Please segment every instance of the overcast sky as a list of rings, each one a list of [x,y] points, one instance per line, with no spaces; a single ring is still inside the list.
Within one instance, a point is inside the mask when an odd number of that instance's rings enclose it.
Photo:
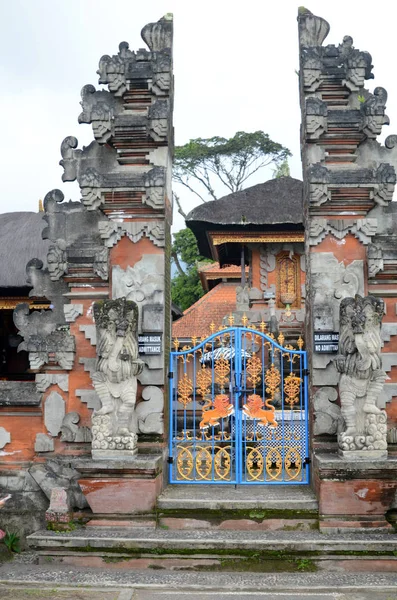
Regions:
[[[157,20],[167,12],[174,12],[175,129],[176,144],[180,145],[195,137],[231,136],[237,131],[265,130],[273,140],[288,147],[294,153],[290,163],[292,177],[301,177],[299,146],[300,113],[298,99],[298,50],[296,17],[298,4],[290,0],[203,0],[196,2],[184,0],[0,0],[0,40],[1,124],[2,142],[0,146],[1,183],[0,212],[38,210],[38,200],[53,188],[63,189],[66,199],[79,199],[77,183],[61,183],[60,142],[68,135],[76,135],[82,147],[92,140],[91,126],[77,124],[81,87],[89,83],[97,85],[96,71],[100,57],[105,54],[116,54],[120,41],[128,41],[132,50],[146,46],[140,37],[140,30],[146,23]],[[368,82],[368,88],[385,87],[390,94],[387,109],[391,122],[385,134],[397,133],[397,101],[395,27],[397,10],[393,1],[311,0],[307,8],[330,21],[331,31],[325,43],[340,44],[344,35],[352,35],[356,49],[370,51],[373,59],[375,79]],[[194,206],[195,200],[186,194],[184,206],[189,210]],[[173,224],[178,228],[184,225],[178,214]],[[260,181],[272,177],[270,171],[261,175]]]

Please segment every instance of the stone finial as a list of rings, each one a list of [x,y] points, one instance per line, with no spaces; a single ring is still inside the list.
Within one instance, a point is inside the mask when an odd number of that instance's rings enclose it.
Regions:
[[[307,9],[300,7],[298,13],[299,38],[301,46],[321,46],[330,31],[330,25],[325,19],[315,16]]]
[[[150,50],[155,52],[173,48],[172,47],[173,35],[173,18],[172,14],[168,14],[155,23],[149,23],[142,29],[141,34],[142,39],[146,43]]]

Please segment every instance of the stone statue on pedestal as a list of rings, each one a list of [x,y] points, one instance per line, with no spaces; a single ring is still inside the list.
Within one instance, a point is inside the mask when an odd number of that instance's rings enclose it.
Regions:
[[[143,363],[138,356],[137,328],[138,320],[138,308],[135,302],[121,299],[98,302],[94,304],[94,315],[97,331],[97,357],[96,370],[92,376],[93,385],[101,401],[101,408],[94,412],[92,419],[92,452],[94,457],[107,457],[111,455],[122,456],[129,456],[136,453],[138,427],[135,409],[137,390],[137,376],[142,372]]]
[[[338,435],[338,443],[341,454],[347,458],[381,458],[387,456],[386,425],[387,419],[386,412],[376,405],[387,375],[381,368],[381,342],[380,331],[384,310],[383,300],[372,296],[362,297],[357,294],[355,298],[344,298],[340,305],[340,327],[339,352],[335,359],[336,367],[340,374],[339,391],[344,428]]]

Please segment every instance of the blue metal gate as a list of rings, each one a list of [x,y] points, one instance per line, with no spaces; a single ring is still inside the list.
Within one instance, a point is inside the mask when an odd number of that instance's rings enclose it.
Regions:
[[[259,330],[246,327],[228,327],[214,333],[204,340],[192,339],[192,347],[179,348],[178,339],[174,343],[175,349],[170,355],[169,420],[170,442],[170,483],[189,484],[307,484],[309,480],[308,449],[308,425],[307,356],[300,337],[295,348],[285,344],[282,333],[277,339],[265,332],[265,323]]]

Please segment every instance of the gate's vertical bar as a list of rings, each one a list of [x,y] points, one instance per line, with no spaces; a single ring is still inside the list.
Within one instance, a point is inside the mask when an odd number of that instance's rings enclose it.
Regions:
[[[308,378],[307,355],[307,351],[304,351],[303,355],[304,363],[304,387],[305,421],[305,446],[306,444],[305,453],[305,468],[306,484],[309,480],[309,465],[306,459],[310,458],[309,457],[309,430],[308,417],[309,413],[308,398]]]
[[[172,462],[174,457],[173,454],[173,440],[174,436],[173,431],[173,419],[174,409],[173,386],[173,378],[174,374],[173,369],[173,365],[174,357],[172,351],[170,356],[169,371],[169,403],[170,401],[169,410],[169,482],[173,482],[173,466]]]
[[[242,331],[235,327],[235,374],[236,372],[235,381],[236,382],[235,389],[235,396],[234,400],[235,404],[235,438],[234,442],[235,458],[235,479],[236,483],[241,483],[241,468],[240,461],[241,443],[240,420],[240,409],[239,409],[241,385],[241,339]]]

